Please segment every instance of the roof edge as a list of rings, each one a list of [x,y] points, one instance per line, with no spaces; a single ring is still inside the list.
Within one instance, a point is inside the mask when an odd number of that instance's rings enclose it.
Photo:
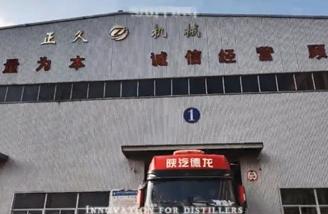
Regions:
[[[153,151],[170,150],[175,151],[175,150],[196,149],[204,150],[209,149],[259,149],[263,149],[264,145],[263,146],[263,142],[244,142],[242,143],[226,143],[198,144],[178,144],[172,145],[168,144],[162,145],[122,145],[121,148],[122,152],[126,152]]]
[[[219,144],[221,143],[209,144],[182,144],[148,145],[121,145],[121,151],[127,159],[141,160],[150,159],[157,155],[172,155],[174,151],[178,150],[182,150],[197,149],[207,152],[214,152],[213,154],[220,151],[220,154],[229,156],[234,155],[237,157],[255,155],[253,156],[258,156],[264,147],[263,142],[246,142],[242,143],[225,143]]]
[[[196,13],[197,17],[226,17],[247,18],[283,18],[304,19],[328,19],[328,15],[324,16],[324,15],[320,16],[312,15],[288,15],[266,14],[226,14],[204,13]],[[39,22],[30,23],[8,26],[0,27],[0,30],[9,29],[15,28],[26,27],[41,25],[57,23],[65,22],[74,21],[97,18],[113,16],[122,15],[139,15],[139,13],[134,12],[130,12],[126,11],[128,12],[116,12],[96,15],[92,15],[86,16],[55,20]],[[165,12],[156,14],[156,16],[169,16],[176,15],[173,13],[168,13],[170,12],[164,13]]]

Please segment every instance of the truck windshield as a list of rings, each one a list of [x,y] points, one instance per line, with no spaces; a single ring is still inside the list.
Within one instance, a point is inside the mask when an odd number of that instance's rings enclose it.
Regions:
[[[213,200],[226,201],[231,201],[235,206],[237,202],[234,194],[233,187],[231,179],[226,179],[212,178],[210,179],[198,178],[196,179],[180,179],[156,180],[148,181],[146,198],[145,205],[148,206],[155,206],[162,203],[180,203],[186,206],[190,206],[194,203],[209,203],[206,205],[213,205]]]

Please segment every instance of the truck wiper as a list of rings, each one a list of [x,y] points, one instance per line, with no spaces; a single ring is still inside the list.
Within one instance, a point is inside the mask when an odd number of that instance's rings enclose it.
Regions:
[[[177,205],[181,205],[181,202],[177,202],[167,201],[158,201],[155,203],[162,204],[166,204],[164,205],[170,204]]]
[[[192,204],[195,205],[198,203],[200,204],[204,204],[208,206],[217,206],[215,205],[217,204],[212,201],[207,201],[195,200],[197,201],[192,201]]]

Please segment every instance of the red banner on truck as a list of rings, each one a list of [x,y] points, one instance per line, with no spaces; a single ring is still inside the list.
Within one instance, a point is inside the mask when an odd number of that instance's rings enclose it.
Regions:
[[[177,155],[165,156],[160,156],[154,157],[152,164],[150,167],[150,170],[160,170],[181,169],[230,169],[229,163],[226,160],[224,156],[217,155],[195,154],[186,154],[182,155],[182,154]]]

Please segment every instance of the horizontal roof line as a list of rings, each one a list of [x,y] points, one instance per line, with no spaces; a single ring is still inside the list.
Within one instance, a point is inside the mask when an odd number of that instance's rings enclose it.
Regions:
[[[328,19],[328,16],[306,15],[286,15],[264,14],[226,14],[204,13],[197,13],[195,14],[199,17],[231,17],[242,18],[240,17],[247,18],[283,18],[304,19]],[[139,13],[133,12],[112,12],[114,13],[110,13],[95,15],[86,16],[71,18],[54,20],[50,21],[39,22],[22,24],[10,26],[0,27],[0,30],[7,29],[25,27],[27,27],[39,25],[50,24],[63,22],[74,21],[97,18],[112,16],[125,15],[136,15]],[[170,16],[175,13],[171,13],[167,12],[168,13],[161,12],[163,13],[157,13],[156,16]]]
[[[263,143],[257,143],[252,142],[248,143],[232,143],[212,144],[197,144],[199,145],[191,144],[170,145],[137,145],[139,146],[133,145],[129,146],[129,145],[124,146],[120,146],[123,152],[132,151],[157,151],[166,150],[195,149],[205,150],[210,149],[257,149],[255,148],[262,149],[263,147]]]
[[[231,143],[199,144],[184,144],[174,145],[170,144],[164,145],[126,145],[121,146],[121,150],[124,155],[127,159],[145,160],[153,157],[157,155],[172,155],[174,151],[179,150],[202,150],[209,154],[217,154],[226,155],[226,157],[240,158],[242,156],[248,156],[252,155],[256,156],[262,151],[263,147],[263,142],[249,142],[247,143]]]

